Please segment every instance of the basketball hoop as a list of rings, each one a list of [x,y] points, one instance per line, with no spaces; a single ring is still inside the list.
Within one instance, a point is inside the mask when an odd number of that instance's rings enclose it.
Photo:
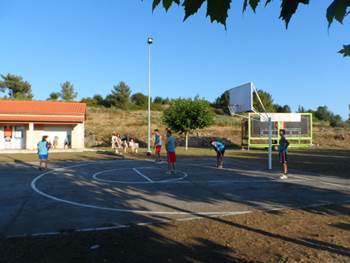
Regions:
[[[250,82],[243,85],[228,90],[229,96],[229,103],[228,107],[230,114],[244,118],[248,118],[246,116],[240,115],[240,113],[253,112],[257,113],[263,118],[264,118],[269,122],[268,127],[269,142],[268,161],[268,169],[271,170],[272,168],[272,125],[271,118],[266,111],[265,107],[263,104],[255,86],[252,82]],[[258,99],[258,101],[261,105],[264,111],[265,116],[262,116],[261,113],[255,111],[253,104],[253,96],[254,92]]]

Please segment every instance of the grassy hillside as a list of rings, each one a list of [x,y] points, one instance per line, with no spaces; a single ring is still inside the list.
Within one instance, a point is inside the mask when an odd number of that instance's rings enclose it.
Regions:
[[[90,107],[87,112],[86,131],[86,138],[87,146],[104,145],[109,145],[111,134],[115,132],[122,134],[128,134],[144,145],[147,138],[147,112],[142,110],[136,111],[126,111],[114,109],[100,108],[94,108]],[[241,136],[240,118],[220,115],[216,115],[214,123],[212,126],[202,130],[196,131],[191,135],[190,142],[190,146],[199,146],[206,145],[211,137],[219,137],[225,140],[226,143],[232,146],[240,146]],[[332,128],[323,124],[314,124],[314,144],[319,147],[325,147],[350,148],[350,130],[343,128]],[[152,114],[152,130],[157,128],[164,132],[166,127],[162,122],[162,112],[154,111]],[[177,135],[179,144],[183,144],[183,138],[179,135]]]

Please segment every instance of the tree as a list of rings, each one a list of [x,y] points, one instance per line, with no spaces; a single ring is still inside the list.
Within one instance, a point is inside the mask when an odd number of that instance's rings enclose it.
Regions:
[[[227,91],[225,91],[221,96],[216,99],[214,105],[215,103],[215,108],[219,108],[223,110],[225,113],[229,113],[228,107],[229,105],[229,92]]]
[[[273,99],[271,94],[267,92],[262,90],[259,90],[257,91],[262,102],[267,112],[274,112],[275,110],[274,104],[273,103]],[[253,105],[255,110],[259,112],[264,112],[264,110],[260,102],[259,101],[257,96],[255,92],[254,91],[253,100]]]
[[[94,101],[95,105],[100,106],[105,106],[105,102],[104,98],[100,95],[99,94],[95,94],[92,99]]]
[[[297,112],[299,113],[303,113],[307,111],[306,110],[303,106],[299,105],[298,108]]]
[[[208,102],[202,99],[176,99],[171,103],[169,108],[164,111],[163,116],[163,121],[167,124],[169,128],[175,131],[185,135],[185,141],[186,151],[188,148],[188,141],[189,133],[194,130],[198,129],[202,129],[212,124],[213,122],[213,114],[210,109],[210,106]]]
[[[96,94],[92,97],[86,97],[81,99],[81,102],[83,102],[87,104],[89,106],[94,106],[92,107],[101,106],[107,107],[107,103],[105,99],[100,95],[98,94]]]
[[[159,96],[156,96],[153,101],[154,104],[161,104],[163,105],[168,104],[170,103],[170,99],[168,98],[163,98]]]
[[[61,92],[60,92],[62,100],[65,101],[72,101],[76,98],[78,94],[74,91],[74,87],[73,84],[68,81],[67,81],[61,84]]]
[[[130,96],[131,92],[130,88],[125,82],[121,81],[118,85],[114,85],[112,90],[110,96],[108,96],[108,100],[111,105],[114,106],[118,107],[122,109],[126,109],[127,108],[130,101]]]
[[[157,96],[153,99],[153,103],[156,104],[163,104],[163,98],[159,96]]]
[[[26,100],[30,100],[34,97],[33,96],[31,88],[31,84],[29,82],[22,80],[24,79],[20,76],[11,74],[6,74],[8,75],[1,75],[2,81],[0,81],[0,91],[3,92],[7,92],[9,97],[9,98],[13,99]]]
[[[61,93],[59,92],[52,92],[51,94],[50,92],[49,98],[46,100],[53,101],[58,101],[61,96]]]
[[[131,100],[136,106],[143,107],[143,108],[147,106],[148,102],[148,96],[144,95],[145,94],[138,92],[140,93],[136,93],[131,96]]]
[[[330,126],[333,127],[339,127],[344,125],[344,124],[340,115],[332,115],[330,119]]]
[[[284,105],[282,106],[278,104],[274,104],[274,106],[275,112],[280,113],[291,113],[291,109],[289,105]]]
[[[330,121],[332,117],[333,113],[329,111],[327,106],[319,106],[314,113],[315,117],[319,120],[324,121]]]
[[[207,4],[207,10],[206,15],[210,17],[211,22],[215,21],[226,26],[226,22],[228,17],[228,11],[231,6],[232,0],[163,0],[163,6],[167,12],[174,2],[178,5],[182,4],[185,13],[184,20],[198,12],[205,1]],[[349,0],[329,0],[330,4],[326,13],[326,18],[330,27],[334,20],[335,20],[342,24],[345,17],[349,14],[350,2]],[[287,29],[292,17],[296,12],[300,4],[308,5],[310,1],[308,0],[281,0],[281,9],[279,18],[284,21]],[[255,13],[258,6],[261,3],[265,3],[265,6],[269,5],[273,0],[242,0],[243,2],[242,9],[244,13],[249,5]],[[342,49],[338,52],[346,56],[350,56],[350,45],[344,45]],[[160,4],[161,0],[153,0],[152,10],[153,10]]]

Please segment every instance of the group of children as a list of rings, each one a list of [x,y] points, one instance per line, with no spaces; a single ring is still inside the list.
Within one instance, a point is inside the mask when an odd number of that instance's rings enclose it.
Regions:
[[[112,148],[116,154],[128,153],[127,152],[129,148],[132,154],[133,153],[137,153],[139,148],[139,144],[135,142],[133,138],[130,138],[126,135],[125,134],[122,138],[119,133],[113,133],[111,138],[111,142]]]
[[[176,174],[176,142],[174,138],[170,129],[166,129],[166,138],[165,147],[167,154],[168,170],[168,174]],[[280,136],[278,150],[280,162],[282,165],[282,169],[283,175],[279,178],[283,179],[287,179],[288,169],[287,160],[287,156],[289,144],[288,140],[286,138],[286,133],[284,129],[279,130]],[[121,148],[125,153],[129,146],[133,152],[137,152],[138,146],[137,144],[137,149],[135,143],[133,139],[128,140],[127,135],[122,138],[116,133],[112,135],[112,147],[117,154]],[[39,168],[40,170],[47,169],[48,152],[51,146],[51,145],[47,140],[49,136],[43,136],[41,141],[37,145],[37,151],[40,163]],[[218,140],[211,140],[210,143],[217,155],[217,168],[222,169],[224,163],[225,145],[222,141]],[[156,157],[156,162],[161,162],[161,152],[163,143],[161,135],[158,129],[155,129],[154,134],[154,145]]]

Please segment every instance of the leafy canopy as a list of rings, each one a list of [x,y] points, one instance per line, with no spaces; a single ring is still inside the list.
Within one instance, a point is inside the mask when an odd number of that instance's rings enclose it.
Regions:
[[[226,23],[228,16],[228,11],[231,6],[232,0],[153,0],[153,6],[152,4],[153,11],[162,1],[163,7],[167,12],[173,4],[181,5],[184,9],[184,20],[198,12],[198,11],[205,2],[207,3],[207,10],[206,15],[210,18],[211,22],[218,22],[226,27]],[[350,12],[350,0],[328,0],[332,2],[327,9],[326,16],[330,27],[334,20],[335,20],[342,24],[344,19]],[[284,21],[287,29],[291,19],[296,12],[300,4],[308,5],[311,0],[281,0],[281,9],[279,18]],[[248,6],[255,12],[259,4],[264,3],[267,7],[273,0],[242,0],[242,11],[245,12]],[[338,52],[346,56],[350,56],[350,45],[344,45],[343,48]]]
[[[127,108],[130,101],[130,97],[131,93],[130,87],[124,82],[122,81],[117,84],[119,85],[114,85],[110,95],[107,96],[107,99],[112,106],[115,106],[120,108],[125,109]]]
[[[142,93],[139,92],[134,94],[131,97],[132,104],[133,103],[137,106],[144,108],[147,106],[148,102],[148,96],[147,96]]]
[[[6,74],[8,75],[1,75],[2,80],[0,82],[0,91],[3,92],[7,92],[10,99],[17,99],[30,100],[34,97],[33,96],[31,88],[31,84],[29,82],[22,80],[24,79],[20,76],[11,74]]]
[[[59,92],[52,92],[51,94],[50,92],[49,98],[46,100],[53,101],[58,101],[61,96],[61,93]]]
[[[177,132],[187,134],[192,131],[198,129],[202,129],[212,124],[213,122],[213,114],[211,111],[209,103],[207,101],[197,98],[193,100],[191,99],[180,99],[173,100],[169,108],[164,111],[163,117],[163,121],[167,124],[169,128]]]
[[[73,84],[68,81],[67,81],[61,84],[61,90],[60,94],[63,101],[74,101],[78,94],[74,91],[74,87]]]

